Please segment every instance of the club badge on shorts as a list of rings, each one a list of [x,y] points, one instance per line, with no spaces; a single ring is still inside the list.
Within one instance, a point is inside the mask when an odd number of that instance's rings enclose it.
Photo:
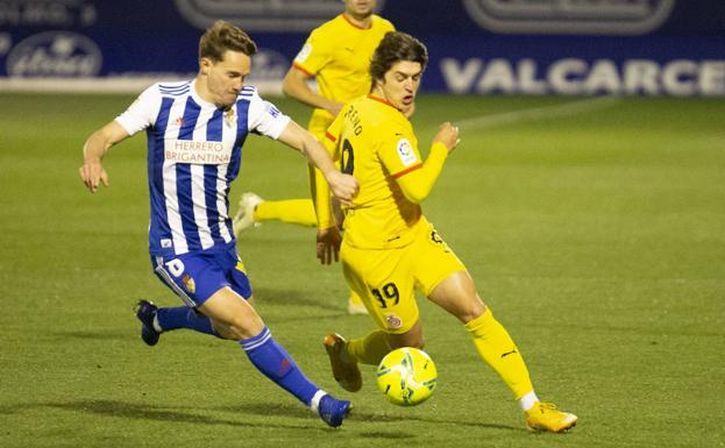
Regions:
[[[397,315],[390,313],[392,314],[386,314],[385,316],[385,320],[389,329],[397,329],[401,327],[402,325],[402,321]]]
[[[195,294],[195,283],[193,279],[190,275],[186,274],[182,277],[182,283],[184,287],[185,290],[191,294]]]

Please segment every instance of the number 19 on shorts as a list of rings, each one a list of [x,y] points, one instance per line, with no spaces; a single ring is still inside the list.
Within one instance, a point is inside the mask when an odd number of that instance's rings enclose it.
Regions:
[[[375,288],[371,290],[372,294],[374,295],[377,300],[380,307],[384,309],[398,304],[400,298],[399,291],[397,287],[394,282],[390,282],[379,288]]]

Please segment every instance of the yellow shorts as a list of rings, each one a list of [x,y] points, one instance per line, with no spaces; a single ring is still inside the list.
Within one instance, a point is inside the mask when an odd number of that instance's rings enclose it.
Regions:
[[[465,266],[438,234],[430,223],[423,218],[418,233],[413,242],[405,247],[392,249],[360,249],[343,243],[340,253],[344,276],[352,290],[361,297],[370,315],[381,329],[389,333],[404,333],[411,329],[420,316],[415,296],[416,289],[428,296],[439,283],[455,272],[466,270]]]

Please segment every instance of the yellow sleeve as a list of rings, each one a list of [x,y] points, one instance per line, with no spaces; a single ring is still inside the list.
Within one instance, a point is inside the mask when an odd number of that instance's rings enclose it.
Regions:
[[[423,162],[418,148],[413,145],[410,140],[404,136],[396,136],[395,139],[388,139],[379,150],[379,155],[383,163],[401,188],[407,199],[414,203],[422,202],[428,196],[442,169],[448,154],[447,148],[439,142],[433,144],[427,159]]]
[[[337,225],[335,220],[330,201],[331,199],[330,188],[320,170],[314,169],[314,176],[311,180],[311,191],[317,217],[318,225],[318,229],[326,229]],[[341,112],[328,129],[322,141],[323,145],[335,162],[337,162],[336,149],[342,125],[344,114]]]
[[[382,22],[384,25],[385,32],[393,32],[396,30],[394,25],[389,21],[386,19],[381,18]]]
[[[310,35],[300,51],[295,58],[293,62],[293,66],[307,74],[308,76],[313,77],[331,60],[333,53],[333,48],[330,44],[336,40],[334,38],[326,37],[324,30],[316,29]]]

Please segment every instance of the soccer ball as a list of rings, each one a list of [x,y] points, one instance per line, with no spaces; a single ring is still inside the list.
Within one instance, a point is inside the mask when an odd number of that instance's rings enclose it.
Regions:
[[[392,351],[385,356],[380,363],[377,370],[377,385],[389,402],[401,406],[415,406],[430,398],[435,388],[437,380],[437,372],[435,364],[428,354],[419,349],[408,347],[404,347]]]

